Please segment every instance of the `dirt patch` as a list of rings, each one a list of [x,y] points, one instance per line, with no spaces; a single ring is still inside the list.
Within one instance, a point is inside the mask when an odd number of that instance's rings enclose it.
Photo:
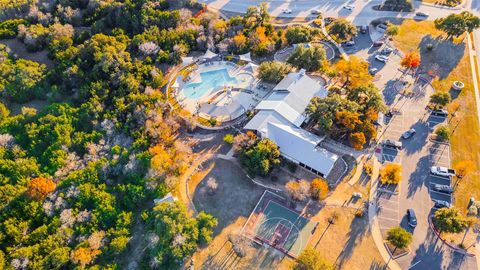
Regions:
[[[314,247],[324,258],[334,264],[339,269],[386,269],[383,260],[376,247],[369,230],[368,221],[368,217],[355,217],[353,209],[342,207],[327,207],[321,210],[313,220],[320,222],[309,244]],[[329,223],[334,212],[338,216],[333,224]]]
[[[46,50],[41,51],[37,52],[28,52],[24,44],[18,40],[16,39],[3,39],[5,40],[0,40],[0,43],[6,45],[10,51],[12,53],[16,55],[17,57],[22,58],[29,60],[38,62],[42,64],[45,64],[47,68],[52,68],[54,65],[53,61],[48,58],[48,54]]]
[[[192,199],[198,211],[204,211],[211,214],[217,218],[219,223],[214,232],[215,235],[219,234],[224,228],[233,223],[239,218],[244,218],[248,217],[264,190],[264,189],[252,183],[238,166],[228,160],[217,159],[208,170],[209,171],[198,184],[193,192]],[[210,192],[207,182],[209,178],[215,179],[218,185],[214,193]]]

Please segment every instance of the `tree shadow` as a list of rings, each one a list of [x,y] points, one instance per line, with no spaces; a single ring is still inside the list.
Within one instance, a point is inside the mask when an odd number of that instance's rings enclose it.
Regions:
[[[384,262],[377,261],[373,261],[370,266],[369,270],[382,270],[386,269],[387,266],[386,265]]]
[[[343,263],[344,263],[350,259],[353,253],[355,246],[360,243],[365,235],[369,232],[369,228],[368,224],[367,217],[355,217],[350,225],[350,230],[348,233],[348,239],[339,255],[336,260],[334,264],[338,266],[338,268],[342,268]]]
[[[414,252],[414,256],[411,262],[418,262],[415,268],[418,269],[443,269],[442,264],[445,254],[442,246],[443,242],[439,240],[433,231],[429,229],[427,235],[425,242],[420,245]]]
[[[383,91],[383,96],[385,105],[390,106],[395,102],[396,97],[398,93],[395,89],[394,86],[397,80],[396,79],[392,79],[387,82],[385,87]]]
[[[441,80],[447,78],[454,68],[458,65],[464,54],[466,44],[463,42],[456,44],[451,39],[447,39],[441,36],[433,37],[430,35],[425,35],[422,39],[419,45],[419,48],[421,60],[419,71],[431,74],[432,72]],[[430,43],[434,47],[429,51],[428,47]]]
[[[429,157],[427,156],[423,156],[423,157],[419,159],[416,167],[414,173],[413,171],[408,180],[408,189],[407,198],[411,197],[415,194],[417,190],[423,186],[424,186],[428,188],[428,179],[429,171],[428,173],[429,163]]]
[[[418,121],[409,128],[411,128],[415,129],[416,133],[414,136],[408,139],[404,139],[402,138],[404,153],[408,156],[413,154],[422,150],[423,147],[427,144],[428,138],[428,128],[425,123],[421,121]]]

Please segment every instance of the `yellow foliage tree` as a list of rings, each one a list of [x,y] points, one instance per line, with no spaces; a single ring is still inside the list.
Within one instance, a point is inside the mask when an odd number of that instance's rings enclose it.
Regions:
[[[344,86],[348,85],[352,88],[364,85],[368,85],[372,81],[372,77],[369,73],[368,68],[369,64],[365,61],[355,56],[351,56],[348,60],[342,59],[334,65],[334,69],[337,73],[337,77],[344,82]]]
[[[380,173],[380,182],[383,184],[398,184],[401,180],[401,170],[402,168],[400,164],[396,163],[388,163],[381,168]]]
[[[72,262],[81,266],[82,268],[91,263],[95,258],[95,257],[101,253],[101,251],[96,249],[92,249],[87,247],[80,247],[72,251],[71,258]]]
[[[319,178],[315,178],[311,183],[310,188],[310,192],[312,197],[319,200],[324,200],[328,195],[329,190],[328,183],[324,180]]]
[[[31,198],[36,199],[43,199],[46,195],[54,190],[56,185],[55,184],[51,179],[40,177],[38,177],[31,180],[27,187],[27,193]]]
[[[354,133],[350,134],[349,139],[351,144],[354,149],[359,150],[363,149],[364,144],[366,143],[366,139],[365,134],[361,132],[356,132],[358,133]]]

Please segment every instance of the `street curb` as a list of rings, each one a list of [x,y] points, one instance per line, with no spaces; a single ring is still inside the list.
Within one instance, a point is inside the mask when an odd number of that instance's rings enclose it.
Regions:
[[[384,241],[384,245],[387,250],[388,254],[389,253],[393,260],[395,260],[399,258],[407,255],[411,253],[411,249],[410,251],[409,247],[407,251],[396,256],[393,256],[393,255],[390,250],[390,249],[387,244],[387,241]]]

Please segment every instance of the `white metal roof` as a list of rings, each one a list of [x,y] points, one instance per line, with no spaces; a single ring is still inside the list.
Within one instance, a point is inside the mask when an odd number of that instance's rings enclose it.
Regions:
[[[324,149],[317,146],[323,138],[319,137],[302,129],[287,125],[275,123],[268,123],[266,137],[272,140],[279,146],[281,154],[289,158],[302,163],[316,170],[321,173],[326,177],[330,172],[338,158],[338,156]]]
[[[261,133],[266,133],[267,129],[267,124],[270,123],[275,123],[287,125],[291,125],[289,121],[276,112],[272,111],[262,110],[257,113],[244,127],[244,129],[249,130],[256,130],[260,132]]]

